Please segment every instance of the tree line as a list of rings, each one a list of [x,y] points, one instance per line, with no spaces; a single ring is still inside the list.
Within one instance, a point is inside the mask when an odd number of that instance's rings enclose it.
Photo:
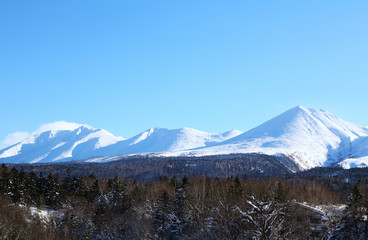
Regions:
[[[243,177],[211,178],[207,176],[186,178],[163,177],[153,182],[145,182],[117,177],[98,179],[92,175],[81,177],[68,174],[63,178],[59,178],[58,174],[29,173],[2,165],[0,169],[0,190],[1,194],[0,235],[2,239],[206,239],[325,239],[346,239],[350,236],[360,239],[367,239],[367,200],[368,192],[366,182],[359,182],[352,186],[344,198],[341,193],[331,190],[325,185],[319,182],[302,179],[284,179],[277,177],[261,179],[251,179],[244,175]],[[311,205],[321,205],[330,206],[343,203],[347,206],[342,215],[330,219],[327,228],[316,233],[308,219],[308,212],[303,208],[299,208],[296,202]],[[50,214],[46,220],[26,211],[31,207],[44,210]]]

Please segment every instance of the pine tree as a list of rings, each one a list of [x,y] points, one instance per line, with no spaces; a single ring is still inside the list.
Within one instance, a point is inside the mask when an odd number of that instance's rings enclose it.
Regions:
[[[95,199],[97,199],[100,194],[100,191],[99,184],[98,180],[95,180],[91,188],[86,191],[86,197],[87,201],[91,203],[95,201]]]
[[[176,176],[175,175],[171,178],[170,183],[175,189],[179,184]]]
[[[359,183],[355,184],[354,184],[351,190],[347,200],[347,211],[350,216],[356,218],[360,218],[361,216],[360,207],[361,209],[363,196],[359,188]]]
[[[20,182],[19,173],[17,169],[16,168],[12,168],[10,172],[10,176],[9,181],[8,188],[6,192],[11,198],[13,202],[19,202],[21,198],[20,194],[20,190],[21,190],[19,187],[21,183]]]
[[[67,201],[68,197],[72,195],[73,192],[72,185],[73,182],[68,173],[67,176],[61,183],[60,188],[60,201],[65,202]]]
[[[184,177],[182,183],[180,184],[177,183],[175,190],[174,198],[172,200],[168,199],[167,193],[165,192],[160,196],[155,213],[155,219],[161,221],[156,221],[156,223],[160,223],[158,229],[160,229],[161,233],[166,236],[167,239],[184,239],[186,235],[190,235],[189,229],[190,230],[192,218],[187,197],[186,190],[188,183],[188,179]]]
[[[122,213],[129,209],[129,204],[126,196],[125,187],[122,181],[116,176],[115,175],[114,179],[108,181],[108,188],[110,204],[115,208],[116,208]]]
[[[46,184],[46,180],[42,172],[39,175],[38,179],[37,177],[37,195],[39,196],[36,203],[38,208],[40,208],[44,206],[45,204],[45,194]]]
[[[173,214],[172,203],[170,200],[168,193],[165,190],[159,197],[156,202],[154,206],[153,215],[153,225],[154,227],[155,239],[166,239],[170,236],[171,232],[170,233]]]
[[[33,205],[37,205],[38,199],[39,198],[37,186],[37,178],[36,174],[32,171],[29,175],[26,182],[26,189],[25,202],[28,204]]]
[[[174,198],[172,202],[173,209],[172,213],[172,217],[170,227],[170,232],[178,236],[181,236],[187,224],[186,213],[186,194],[184,190],[183,185],[176,187]]]
[[[230,192],[231,197],[235,203],[236,202],[237,202],[242,195],[243,195],[243,191],[239,177],[236,177],[233,181],[232,185],[231,185],[229,190]]]
[[[58,177],[57,175],[53,176],[51,172],[48,176],[46,183],[45,196],[45,204],[55,209],[59,207],[60,202],[59,201],[59,184]]]
[[[6,166],[5,164],[2,164],[0,168],[0,192],[5,193],[8,188],[9,183],[9,179],[10,175],[9,174],[9,170]]]
[[[27,177],[25,173],[23,167],[19,173],[19,177],[18,190],[20,201],[21,203],[25,203],[26,194],[27,188],[26,189],[27,181]]]
[[[287,191],[284,187],[280,181],[277,184],[276,189],[274,193],[274,200],[279,203],[285,203],[287,200]]]
[[[329,239],[333,240],[348,239],[361,240],[368,239],[368,223],[365,218],[367,214],[367,210],[364,206],[363,201],[364,197],[360,189],[360,182],[353,185],[347,198],[347,207],[345,211],[345,215],[342,219],[341,222],[331,235]]]

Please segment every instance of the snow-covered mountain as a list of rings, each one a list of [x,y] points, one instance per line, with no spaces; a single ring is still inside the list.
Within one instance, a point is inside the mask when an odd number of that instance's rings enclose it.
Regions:
[[[0,151],[0,162],[15,163],[25,163],[48,162],[75,160],[82,160],[94,157],[115,155],[132,154],[136,154],[152,152],[173,151],[179,151],[201,147],[211,146],[218,143],[241,134],[239,130],[233,130],[218,134],[207,133],[191,128],[172,129],[158,128],[152,128],[129,139],[125,139],[115,136],[103,129],[95,129],[87,125],[63,122],[57,122],[55,123],[43,125],[40,129],[36,130],[32,136],[14,145]]]
[[[0,162],[26,163],[65,161],[72,160],[85,160],[89,158],[97,159],[117,159],[116,155],[139,154],[162,156],[197,156],[239,153],[263,153],[271,155],[277,155],[282,154],[288,156],[302,170],[308,169],[319,166],[334,166],[339,165],[345,168],[368,166],[368,129],[343,120],[326,111],[298,106],[287,111],[255,128],[243,133],[237,130],[233,130],[222,133],[208,133],[190,128],[173,129],[159,128],[151,128],[129,139],[124,139],[117,137],[102,129],[95,129],[90,126],[72,123],[60,122],[45,125],[34,132],[32,136],[14,145],[0,151]]]
[[[215,146],[200,149],[188,152],[174,153],[166,153],[166,155],[197,155],[195,156],[222,154],[258,152],[272,155],[283,154],[288,156],[293,159],[300,169],[307,169],[319,166],[329,166],[338,164],[346,168],[360,166],[368,165],[368,129],[343,120],[324,110],[311,109],[299,106],[289,110],[282,114],[266,122],[261,125],[238,136],[220,143]]]
[[[120,137],[116,137],[107,131],[99,129],[95,129],[87,125],[83,125],[74,123],[62,122],[56,122],[54,123],[44,125],[39,129],[34,132],[32,136],[12,146],[6,148],[0,151],[0,161],[10,163],[28,163],[79,160],[89,158],[94,156],[93,152],[124,139]]]
[[[214,145],[243,133],[237,130],[232,130],[218,134],[208,133],[191,128],[186,127],[179,129],[151,128],[129,139],[117,143],[100,150],[98,154],[100,156],[107,155],[102,152],[107,152],[113,155],[124,154],[151,153],[156,152],[172,152],[210,146]]]

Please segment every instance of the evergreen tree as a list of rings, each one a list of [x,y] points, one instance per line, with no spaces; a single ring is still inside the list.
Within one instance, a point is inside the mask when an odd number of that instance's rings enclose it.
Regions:
[[[37,205],[39,197],[38,193],[37,182],[37,178],[36,174],[32,171],[29,175],[26,182],[26,189],[25,202],[28,204],[33,205]]]
[[[350,216],[356,218],[360,218],[361,216],[362,215],[360,210],[362,206],[362,202],[363,196],[359,188],[359,183],[355,183],[357,184],[354,184],[348,196],[347,203],[347,211]]]
[[[172,202],[172,215],[170,227],[170,232],[178,237],[176,238],[179,239],[183,232],[187,224],[188,219],[186,219],[186,193],[185,193],[183,185],[176,187],[175,192],[174,198]]]
[[[9,184],[8,185],[7,193],[11,198],[13,202],[18,202],[21,200],[20,191],[21,189],[18,187],[21,185],[19,173],[17,169],[16,168],[12,168],[10,172]]]
[[[186,191],[188,186],[188,179],[184,177],[182,183],[175,188],[174,198],[171,202],[171,204],[167,205],[169,211],[168,223],[167,227],[169,231],[168,239],[184,239],[186,235],[190,235],[189,231],[191,226],[190,222],[191,223],[193,219],[193,215],[191,213]]]
[[[26,193],[27,177],[24,171],[24,169],[20,169],[22,170],[19,173],[19,179],[18,188],[19,200],[21,203],[25,203]]]
[[[68,174],[66,178],[62,180],[60,187],[60,201],[66,202],[69,196],[71,196],[72,192],[72,180]]]
[[[100,191],[99,184],[98,180],[95,180],[91,188],[86,191],[86,197],[87,201],[91,203],[95,201],[98,197],[100,195]]]
[[[345,214],[340,223],[331,235],[329,239],[333,240],[352,239],[357,240],[361,240],[368,239],[368,221],[366,220],[367,212],[367,208],[364,207],[363,201],[364,197],[360,189],[360,181],[359,183],[354,184],[348,196],[347,201],[347,207],[345,211]]]
[[[277,184],[276,189],[274,193],[274,200],[279,203],[285,203],[287,200],[287,191],[284,187],[280,181]]]
[[[179,184],[177,177],[175,175],[170,179],[170,183],[175,189]]]
[[[159,197],[156,202],[154,206],[153,213],[153,220],[154,230],[155,236],[154,234],[155,239],[168,239],[171,233],[170,230],[171,230],[171,226],[173,215],[173,211],[171,202],[168,194],[165,190]]]
[[[59,207],[60,202],[59,201],[59,185],[58,176],[56,175],[54,176],[51,172],[48,176],[46,183],[45,196],[45,204],[55,209]]]
[[[38,179],[37,177],[37,196],[38,194],[37,202],[36,204],[39,208],[44,206],[46,202],[45,201],[45,196],[46,184],[46,180],[42,172],[39,175]]]
[[[108,181],[108,187],[110,203],[113,207],[118,209],[121,213],[125,212],[129,207],[129,204],[126,196],[125,187],[124,185],[116,175],[113,179]]]
[[[2,164],[0,168],[0,192],[5,193],[9,190],[9,186],[10,176],[9,170],[6,166],[5,164]]]
[[[233,202],[237,202],[242,195],[243,195],[243,191],[239,177],[237,177],[233,180],[233,184],[231,185],[229,190],[230,192],[231,198],[235,201]]]
[[[75,197],[79,197],[84,195],[84,191],[83,182],[81,178],[76,176],[73,176],[70,188],[71,190],[71,195]]]

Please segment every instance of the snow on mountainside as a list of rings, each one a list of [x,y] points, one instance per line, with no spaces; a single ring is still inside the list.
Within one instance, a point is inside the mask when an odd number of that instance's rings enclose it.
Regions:
[[[6,148],[0,151],[0,161],[10,163],[25,163],[48,162],[86,159],[94,156],[93,153],[96,149],[102,148],[122,140],[123,138],[113,136],[112,134],[104,130],[95,129],[87,125],[63,122],[56,122],[49,124],[43,125],[40,129],[36,130],[32,136],[12,146]]]
[[[91,159],[94,161],[116,159],[115,155],[143,154],[148,155],[152,154],[156,156],[197,156],[239,153],[262,153],[272,155],[282,154],[288,156],[303,170],[319,166],[341,166],[345,168],[368,166],[368,129],[343,120],[326,111],[299,106],[289,110],[251,130],[244,133],[234,130],[222,133],[207,133],[191,128],[172,129],[160,128],[152,128],[126,140],[115,136],[105,130],[95,129],[87,125],[62,122],[47,124],[34,132],[32,136],[14,145],[0,151],[0,162],[17,163],[28,163]]]
[[[340,165],[346,168],[350,167],[355,167],[360,164],[361,166],[368,163],[368,158],[361,158],[368,156],[368,129],[345,121],[324,110],[311,109],[300,106],[297,106],[249,131],[214,146],[191,151],[171,153],[165,153],[166,156],[175,155],[210,155],[221,154],[258,152],[273,155],[284,154],[292,158],[301,169],[307,169],[319,166],[327,166],[335,164],[345,159],[351,159],[347,162],[341,162]]]
[[[201,147],[210,146],[233,137],[242,133],[241,131],[233,130],[218,134],[213,134],[204,132],[190,128],[172,129],[158,128],[152,128],[132,138],[125,140],[110,133],[102,129],[95,129],[90,126],[64,122],[57,122],[55,123],[43,125],[40,129],[36,130],[32,136],[14,145],[0,151],[0,161],[10,163],[25,163],[48,162],[75,160],[84,160],[89,158],[105,156],[154,152],[184,150]]]
[[[107,152],[111,155],[126,154],[132,154],[153,152],[176,151],[186,150],[201,147],[211,146],[218,143],[243,133],[237,130],[233,130],[218,134],[208,133],[191,128],[186,127],[179,129],[152,128],[127,140],[119,142],[98,151],[97,152],[96,156],[104,156],[103,152]]]

